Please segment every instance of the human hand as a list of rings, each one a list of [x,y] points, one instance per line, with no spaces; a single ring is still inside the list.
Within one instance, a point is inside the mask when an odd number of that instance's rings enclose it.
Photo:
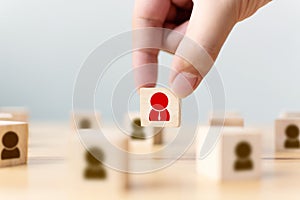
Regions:
[[[221,48],[235,24],[251,16],[261,7],[271,1],[269,0],[194,0],[194,4],[192,0],[136,0],[133,19],[133,29],[147,28],[152,27],[167,28],[181,33],[203,47],[205,51],[209,54],[213,61],[217,58]],[[171,73],[169,82],[173,91],[178,97],[183,98],[192,93],[198,86],[203,78],[197,70],[192,65],[175,54],[171,67],[175,73]],[[157,60],[159,49],[142,49],[133,52],[133,67],[137,68],[146,64],[152,63],[151,69],[145,70],[148,72],[139,71],[135,76],[136,84],[138,88],[143,87],[154,87],[157,80]],[[197,57],[201,57],[201,55],[191,55]],[[196,54],[192,50],[190,54]]]

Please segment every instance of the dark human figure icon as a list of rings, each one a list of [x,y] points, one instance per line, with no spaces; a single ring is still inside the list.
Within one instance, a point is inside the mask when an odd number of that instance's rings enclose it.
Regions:
[[[95,148],[91,148],[90,151],[86,151],[86,153],[85,158],[88,165],[86,169],[85,170],[84,175],[86,179],[106,179],[107,176],[106,171],[102,164],[102,163],[104,159],[104,154],[102,150],[98,148],[94,147]],[[96,159],[94,156],[94,155],[97,157]]]
[[[149,121],[170,121],[170,116],[169,112],[166,108],[168,105],[168,98],[164,93],[158,92],[154,94],[153,94],[150,100],[150,103],[152,108],[149,115]]]
[[[79,125],[80,129],[90,129],[91,127],[91,125],[90,120],[89,120],[85,118],[81,120],[80,123],[80,127]]]
[[[287,137],[285,141],[284,146],[286,148],[300,148],[299,135],[299,128],[295,125],[290,125],[286,128],[285,133],[286,137]]]
[[[253,169],[253,164],[251,158],[250,160],[251,151],[251,147],[249,143],[243,141],[243,142],[238,143],[235,149],[235,153],[237,157],[235,162],[234,167],[235,171],[242,171],[249,170]]]
[[[18,148],[17,147],[19,140],[18,136],[15,132],[11,131],[8,132],[3,135],[2,139],[2,143],[4,147],[4,148],[1,153],[1,160],[5,160],[10,159],[20,158],[20,152]]]
[[[137,118],[133,119],[133,120],[131,124],[133,132],[132,133],[131,138],[134,139],[141,139],[141,140],[145,139],[145,136],[144,129],[141,125],[141,121],[140,118]]]

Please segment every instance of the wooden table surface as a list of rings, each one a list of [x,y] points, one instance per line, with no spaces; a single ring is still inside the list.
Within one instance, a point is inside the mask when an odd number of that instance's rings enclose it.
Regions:
[[[31,123],[30,128],[28,164],[27,165],[4,168],[0,168],[0,199],[10,200],[11,199],[56,199],[135,199],[139,200],[172,199],[252,199],[300,199],[300,152],[273,154],[273,148],[274,140],[271,128],[265,129],[263,138],[264,150],[262,157],[262,176],[260,180],[256,180],[239,182],[218,182],[210,180],[205,177],[197,175],[195,164],[195,154],[193,145],[184,155],[184,156],[169,167],[153,173],[138,175],[130,175],[130,188],[122,190],[117,187],[118,181],[107,183],[101,181],[89,181],[81,179],[83,172],[82,165],[73,165],[69,158],[79,156],[70,149],[70,141],[76,141],[77,135],[73,133],[68,124],[50,123]]]

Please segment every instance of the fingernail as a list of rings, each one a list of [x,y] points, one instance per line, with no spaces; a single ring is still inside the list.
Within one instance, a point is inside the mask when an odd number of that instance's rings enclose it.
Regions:
[[[175,78],[171,86],[172,91],[180,98],[183,98],[187,96],[193,92],[196,85],[198,81],[199,77],[196,75],[186,72],[180,72]]]

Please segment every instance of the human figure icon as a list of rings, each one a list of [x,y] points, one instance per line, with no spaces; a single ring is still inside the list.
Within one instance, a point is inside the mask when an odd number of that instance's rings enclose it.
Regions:
[[[98,148],[94,147],[95,148],[91,148],[90,151],[86,151],[85,159],[86,159],[88,165],[86,169],[85,170],[84,175],[86,179],[106,179],[107,176],[106,171],[102,164],[102,162],[104,159],[104,154],[102,150]],[[95,154],[97,158],[95,158],[93,154]]]
[[[284,146],[286,148],[300,148],[299,135],[299,128],[295,125],[290,125],[286,128],[285,133],[286,137],[287,137],[285,141]]]
[[[234,166],[235,171],[242,171],[249,170],[253,169],[253,163],[250,157],[251,153],[251,147],[249,143],[243,141],[243,142],[238,143],[235,149],[235,153],[237,158],[236,159]]]
[[[137,118],[133,119],[133,120],[131,124],[133,132],[132,131],[131,138],[134,139],[145,139],[145,136],[144,129],[141,125],[141,120],[140,118]]]
[[[91,128],[91,124],[89,119],[84,118],[84,120],[83,118],[80,122],[80,127],[79,125],[80,129],[90,129]]]
[[[149,121],[170,121],[170,115],[168,110],[166,109],[168,105],[168,98],[165,94],[161,92],[156,92],[158,93],[153,94],[150,100],[150,103],[152,108],[149,115]]]
[[[4,147],[4,148],[1,153],[1,160],[5,160],[10,159],[20,158],[20,151],[17,146],[19,141],[18,135],[14,132],[12,131],[8,131],[10,132],[6,132],[2,138],[2,143]]]

